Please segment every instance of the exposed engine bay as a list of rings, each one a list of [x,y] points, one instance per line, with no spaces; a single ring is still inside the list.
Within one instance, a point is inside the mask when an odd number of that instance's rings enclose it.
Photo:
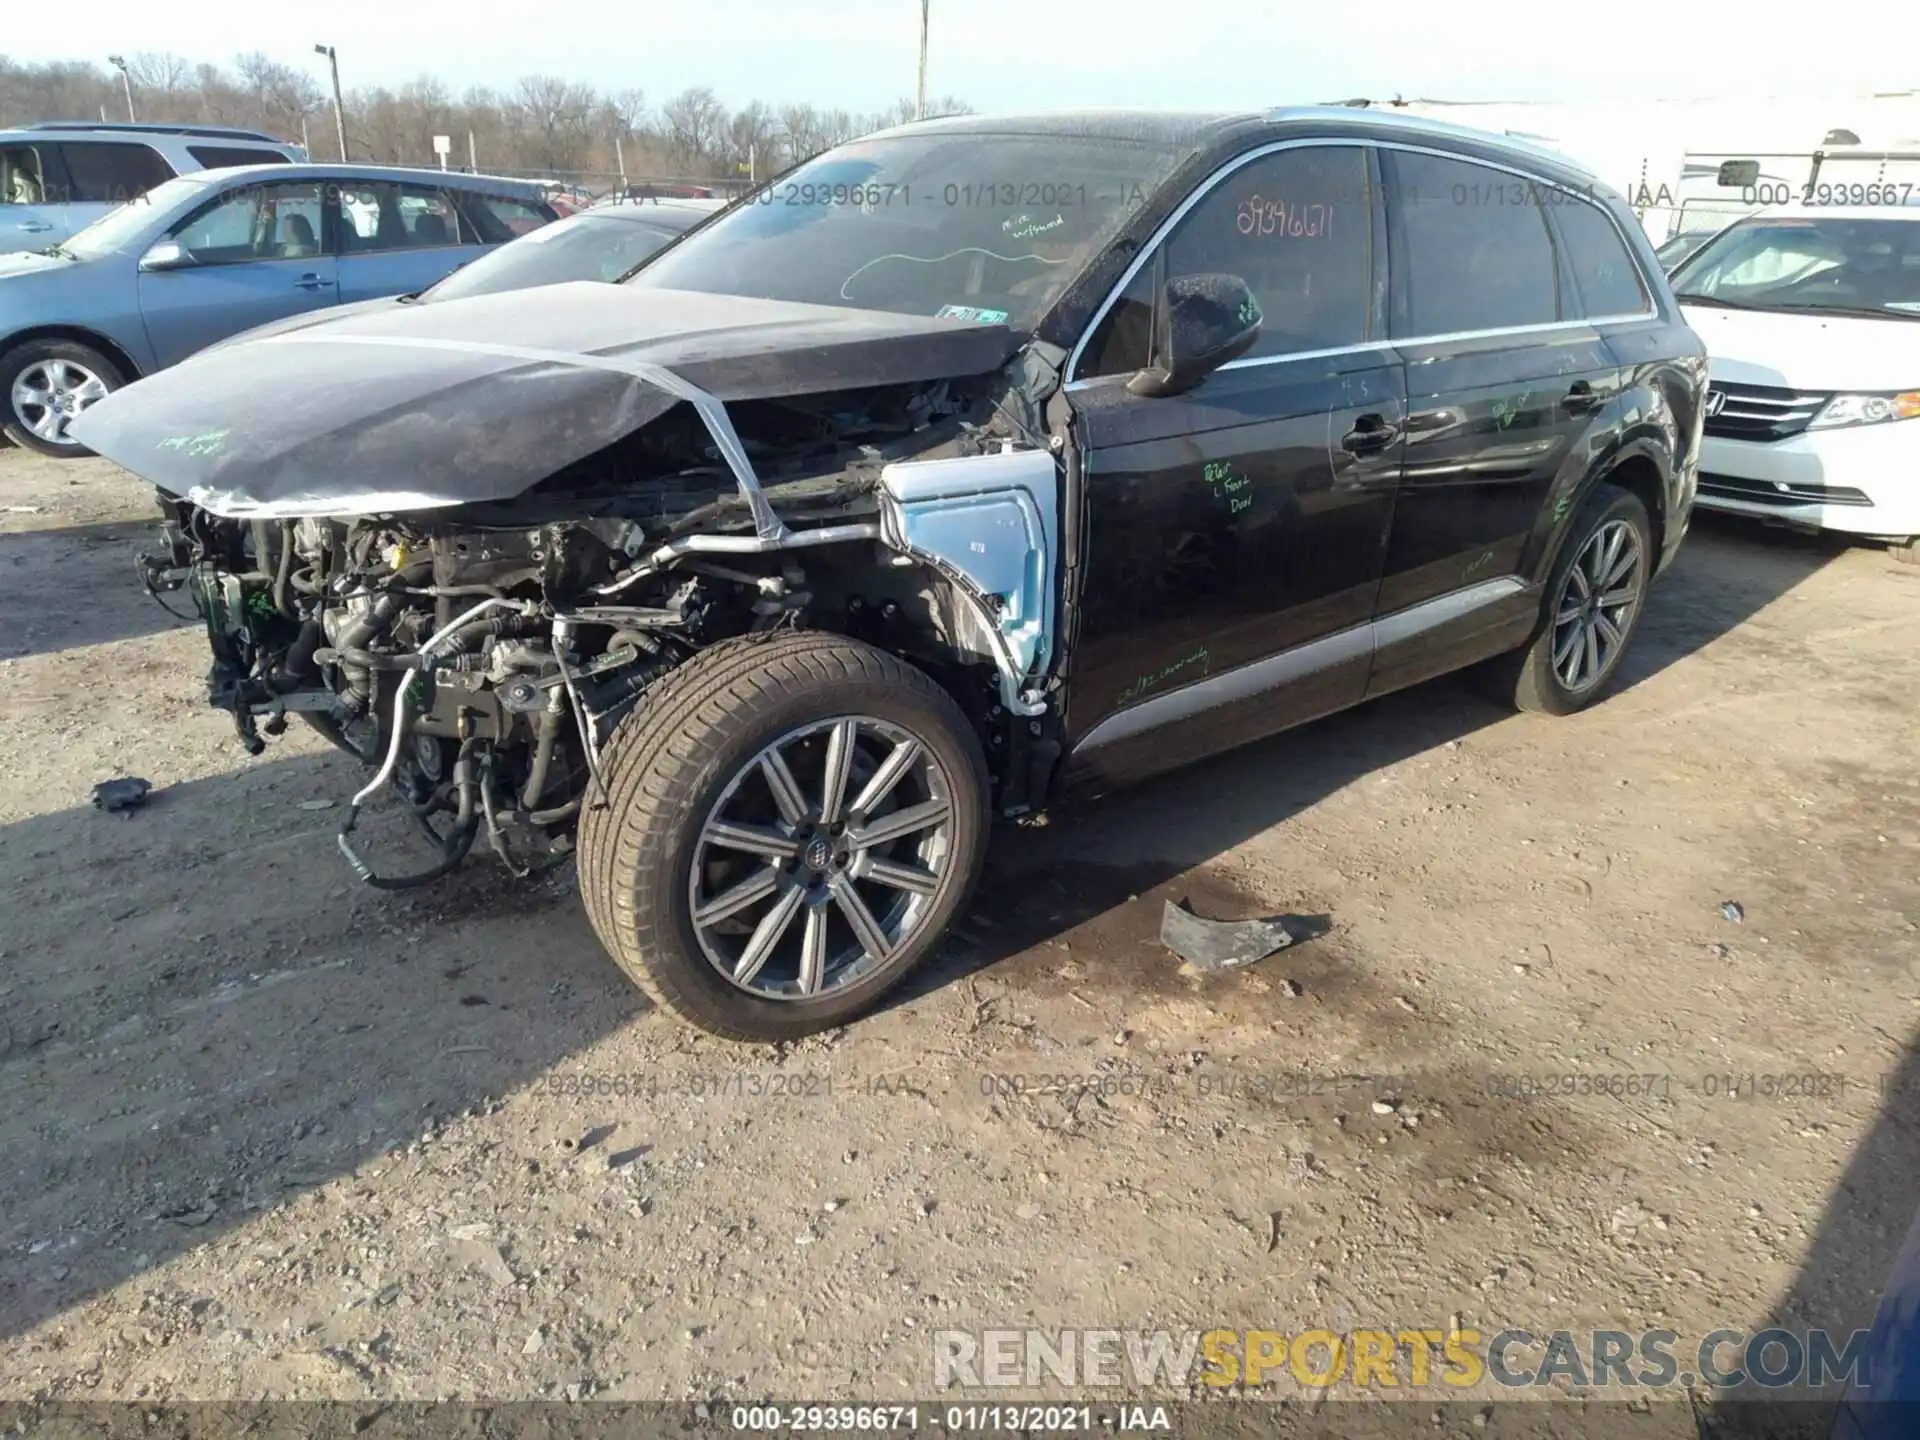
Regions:
[[[602,746],[663,676],[718,640],[781,627],[821,628],[872,641],[935,674],[977,727],[1001,811],[1019,814],[1044,788],[1060,749],[1049,683],[1058,541],[1055,453],[1007,404],[1004,375],[733,402],[725,435],[690,402],[510,498],[396,513],[325,516],[223,515],[162,490],[167,549],[142,563],[149,589],[190,593],[213,648],[208,701],[231,715],[241,742],[255,755],[296,716],[375,771],[350,801],[339,844],[361,879],[385,889],[422,885],[456,868],[481,840],[517,874],[567,859],[582,806],[593,803]],[[430,844],[431,863],[391,867],[361,853],[353,836],[362,805],[391,785]],[[730,462],[728,441],[738,444],[749,469]]]

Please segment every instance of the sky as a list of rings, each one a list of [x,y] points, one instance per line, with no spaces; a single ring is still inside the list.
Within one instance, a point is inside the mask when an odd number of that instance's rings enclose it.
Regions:
[[[953,95],[986,112],[1097,106],[1214,109],[1400,94],[1445,100],[1653,98],[1729,94],[1841,93],[1920,88],[1920,7],[1870,0],[1804,20],[1786,6],[1650,3],[1516,5],[1510,0],[1368,0],[1368,4],[1286,4],[1271,0],[931,0],[930,95]],[[198,62],[256,49],[322,73],[315,42],[337,46],[345,85],[396,84],[428,71],[460,90],[471,83],[504,86],[528,72],[558,74],[609,90],[641,88],[654,103],[690,85],[708,85],[730,106],[756,99],[870,110],[914,92],[919,0],[677,0],[485,0],[427,5],[410,0],[331,0],[325,7],[273,7],[205,0],[188,7],[94,0],[84,27],[13,25],[0,49],[18,61],[87,57],[86,37],[98,37],[100,53],[167,49]]]

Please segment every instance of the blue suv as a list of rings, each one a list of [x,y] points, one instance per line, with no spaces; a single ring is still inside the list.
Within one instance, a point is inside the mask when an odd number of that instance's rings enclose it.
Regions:
[[[557,218],[536,185],[513,180],[408,169],[280,163],[209,171],[170,179],[54,247],[35,253],[0,254],[0,427],[12,441],[50,456],[87,454],[67,433],[71,418],[114,389],[240,331],[320,308],[423,290],[468,260]]]

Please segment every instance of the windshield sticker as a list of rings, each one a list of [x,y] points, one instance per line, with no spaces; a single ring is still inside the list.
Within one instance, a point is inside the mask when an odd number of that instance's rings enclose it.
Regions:
[[[957,305],[944,305],[936,314],[936,318],[954,319],[982,324],[1002,324],[1007,322],[1009,314],[1006,310],[980,308]]]
[[[1014,218],[1002,222],[1002,231],[1014,239],[1026,239],[1065,225],[1064,215],[1057,213],[1052,220],[1038,221],[1024,213]]]

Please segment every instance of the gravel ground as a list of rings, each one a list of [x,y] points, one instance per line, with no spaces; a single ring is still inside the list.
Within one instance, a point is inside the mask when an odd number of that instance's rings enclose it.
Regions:
[[[1419,688],[1038,827],[1004,831],[965,931],[899,1003],[850,1029],[772,1052],[718,1043],[652,1013],[596,948],[566,874],[521,884],[483,862],[411,899],[356,888],[330,838],[354,771],[297,727],[254,762],[203,700],[204,644],[136,590],[131,566],[150,502],[121,471],[0,451],[0,1156],[0,1399],[911,1397],[931,1393],[934,1329],[1022,1325],[1131,1328],[1673,1327],[1863,1325],[1912,1207],[1920,1144],[1915,613],[1920,577],[1873,549],[1702,522],[1653,600],[1618,693],[1564,722],[1501,713],[1452,680]],[[1162,900],[1182,895],[1205,914],[1315,916],[1324,933],[1246,972],[1186,980],[1155,941]],[[152,780],[152,804],[128,818],[91,808],[90,786],[122,773]],[[1719,1076],[1840,1076],[1814,1095],[1712,1094]],[[1656,1094],[1582,1093],[1580,1077],[1667,1076]]]

